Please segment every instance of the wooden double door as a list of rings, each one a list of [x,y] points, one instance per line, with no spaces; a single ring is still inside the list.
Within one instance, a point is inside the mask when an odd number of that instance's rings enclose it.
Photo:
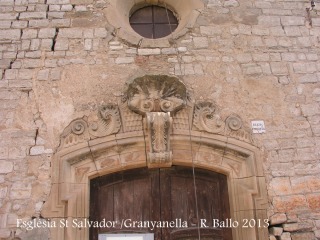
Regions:
[[[154,233],[154,240],[232,240],[231,228],[220,228],[214,223],[230,219],[230,213],[227,184],[227,180],[225,175],[199,169],[194,169],[182,167],[173,167],[168,169],[136,169],[108,175],[91,180],[90,207],[90,220],[102,222],[104,226],[97,228],[90,228],[90,240],[97,240],[100,233]]]

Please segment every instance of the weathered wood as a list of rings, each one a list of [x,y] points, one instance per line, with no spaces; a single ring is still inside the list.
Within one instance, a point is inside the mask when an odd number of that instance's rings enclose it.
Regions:
[[[208,240],[218,239],[225,240],[232,239],[231,228],[226,228],[218,229],[212,228],[213,224],[213,219],[219,219],[220,222],[230,217],[227,183],[226,176],[220,174],[198,169],[195,169],[194,176],[192,169],[183,167],[175,167],[168,169],[160,169],[152,170],[142,169],[126,171],[126,172],[113,174],[97,179],[91,180],[91,201],[90,205],[91,219],[99,221],[106,219],[106,221],[116,221],[120,224],[113,228],[90,229],[90,239],[97,239],[98,234],[102,232],[138,232],[142,233],[151,232],[155,233],[155,240],[185,240],[198,239],[199,231],[201,235],[201,239]],[[184,228],[179,225],[173,228],[161,228],[149,229],[138,227],[134,227],[127,229],[121,228],[120,223],[123,219],[131,219],[134,221],[167,221],[187,222],[188,228]],[[205,219],[208,228],[198,228],[201,219]]]

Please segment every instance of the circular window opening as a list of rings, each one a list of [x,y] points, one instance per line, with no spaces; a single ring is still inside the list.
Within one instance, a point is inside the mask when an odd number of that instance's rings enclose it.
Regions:
[[[131,26],[135,32],[142,36],[146,38],[153,39],[161,38],[169,35],[176,29],[178,25],[178,21],[173,12],[167,8],[154,5],[150,6],[144,7],[137,10],[132,14],[129,20]]]

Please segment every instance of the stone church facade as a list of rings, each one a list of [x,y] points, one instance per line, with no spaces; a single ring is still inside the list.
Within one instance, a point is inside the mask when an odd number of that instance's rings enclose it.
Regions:
[[[228,203],[226,216],[240,223],[247,219],[249,226],[231,227],[231,233],[221,233],[221,239],[298,240],[320,240],[320,3],[304,0],[71,0],[0,0],[0,239],[67,239],[96,239],[97,235],[86,227],[48,226],[55,222],[91,219],[95,210],[93,180],[137,169],[151,171],[181,167],[201,169],[227,177],[224,194]],[[160,6],[173,12],[178,20],[177,28],[167,37],[152,39],[142,37],[131,28],[128,17],[141,6]],[[255,121],[264,122],[265,129],[254,129]],[[27,230],[27,222],[38,223],[42,225]]]

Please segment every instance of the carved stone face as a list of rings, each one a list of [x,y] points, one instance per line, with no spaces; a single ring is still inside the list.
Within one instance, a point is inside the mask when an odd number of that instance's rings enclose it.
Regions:
[[[142,77],[135,79],[129,86],[127,93],[128,103],[128,107],[133,111],[143,115],[148,112],[169,112],[173,113],[183,108],[186,104],[186,100],[187,96],[186,89],[185,85],[177,78],[163,75],[147,75]]]

